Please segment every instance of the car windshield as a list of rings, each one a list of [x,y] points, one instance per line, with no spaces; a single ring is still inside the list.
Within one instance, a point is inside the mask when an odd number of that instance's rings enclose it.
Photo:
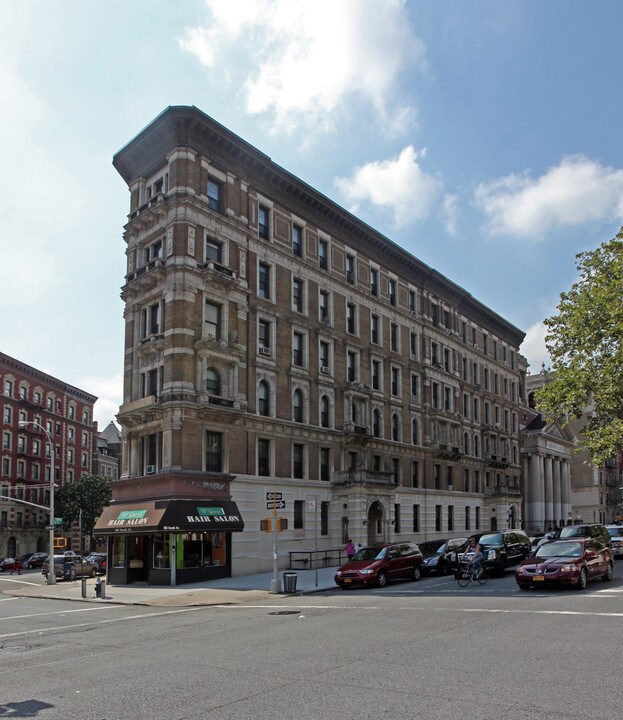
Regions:
[[[547,543],[538,548],[536,555],[537,558],[542,558],[567,557],[578,558],[582,556],[583,547],[582,543],[576,542],[550,542],[552,543]]]
[[[445,541],[430,541],[419,544],[419,547],[423,555],[437,554],[441,554],[445,551],[446,543]]]
[[[610,527],[609,526],[608,531],[611,537],[623,537],[623,527]]]
[[[373,547],[363,547],[353,556],[352,561],[369,561],[377,559],[381,559],[385,558],[387,550],[386,548],[381,548],[381,549]]]
[[[501,533],[491,533],[481,536],[479,543],[481,545],[487,546],[494,545],[503,545],[503,538]]]
[[[590,537],[590,529],[586,527],[578,526],[566,526],[561,529],[559,537],[561,538],[584,537]]]

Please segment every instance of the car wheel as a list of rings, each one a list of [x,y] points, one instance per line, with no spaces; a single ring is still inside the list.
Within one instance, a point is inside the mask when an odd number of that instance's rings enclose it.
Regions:
[[[582,590],[586,589],[587,585],[587,572],[585,568],[581,568],[577,583],[577,589]]]
[[[412,580],[415,581],[419,581],[421,577],[421,567],[416,565],[413,569],[412,576]]]
[[[386,586],[387,582],[387,574],[383,571],[382,571],[378,573],[377,577],[377,581],[378,587],[382,588]]]
[[[608,582],[612,581],[613,577],[613,564],[612,562],[608,562],[606,573],[602,576],[602,581],[604,582]]]
[[[33,569],[34,566],[30,563],[27,564],[27,569]]]
[[[450,570],[449,569],[448,565],[446,562],[442,562],[440,567],[439,572],[442,576],[446,576],[448,575]]]
[[[93,568],[89,574],[90,578],[92,578],[96,577],[97,573],[97,572],[96,568]]]
[[[530,586],[529,584],[523,583],[518,583],[518,586],[520,590],[525,591],[529,590]]]

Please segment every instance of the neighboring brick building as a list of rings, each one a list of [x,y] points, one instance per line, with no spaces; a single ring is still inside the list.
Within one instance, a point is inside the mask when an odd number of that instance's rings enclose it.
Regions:
[[[521,524],[519,411],[525,400],[525,359],[518,354],[524,333],[440,274],[294,176],[194,107],[169,107],[117,154],[113,163],[130,189],[130,212],[125,230],[127,274],[122,294],[126,324],[124,398],[119,415],[123,441],[121,480],[113,490],[113,499],[132,510],[132,500],[187,497],[236,500],[245,522],[245,533],[226,536],[232,547],[227,573],[242,574],[272,567],[271,537],[260,532],[260,519],[270,516],[269,499],[276,492],[290,528],[279,535],[279,566],[288,563],[288,551],[313,549],[316,522],[320,548],[341,546],[347,535],[361,543],[400,538],[420,540],[462,535],[474,530]],[[141,547],[144,568],[156,566],[154,538]],[[174,551],[174,542],[191,543],[190,529],[174,538],[160,534],[158,541]]]
[[[93,440],[93,409],[96,397],[0,352],[0,403],[2,407],[2,441],[0,479],[0,496],[12,498],[8,500],[0,499],[0,555],[9,556],[30,552],[47,550],[49,534],[45,529],[50,514],[34,505],[49,506],[51,471],[50,452],[54,452],[54,476],[57,489],[66,483],[78,482],[82,474],[91,472]],[[46,429],[52,440],[53,449],[49,448],[47,437],[33,422],[37,423]],[[14,499],[26,501],[19,504]]]

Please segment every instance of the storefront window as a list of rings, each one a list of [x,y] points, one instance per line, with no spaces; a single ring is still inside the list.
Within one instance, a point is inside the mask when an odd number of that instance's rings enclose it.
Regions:
[[[157,534],[154,536],[153,549],[153,568],[162,568],[166,569],[170,568],[170,550],[169,546],[170,542],[170,538],[169,534]]]
[[[205,566],[218,566],[226,564],[226,534],[221,532],[208,532],[204,533],[188,533],[177,535],[177,568],[189,568]]]
[[[134,569],[144,568],[144,536],[135,536],[130,539],[128,550],[129,560],[129,568]]]
[[[113,567],[120,568],[125,568],[126,546],[126,536],[113,536],[113,551],[112,555]]]

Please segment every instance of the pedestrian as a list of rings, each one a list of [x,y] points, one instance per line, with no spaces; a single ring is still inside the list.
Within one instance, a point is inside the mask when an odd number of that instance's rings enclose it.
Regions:
[[[14,570],[15,571],[20,575],[21,575],[21,563],[19,559],[15,557],[10,574],[13,575]]]
[[[346,544],[344,548],[347,555],[348,560],[351,560],[353,556],[355,553],[355,547],[351,539],[347,537],[347,540]]]

